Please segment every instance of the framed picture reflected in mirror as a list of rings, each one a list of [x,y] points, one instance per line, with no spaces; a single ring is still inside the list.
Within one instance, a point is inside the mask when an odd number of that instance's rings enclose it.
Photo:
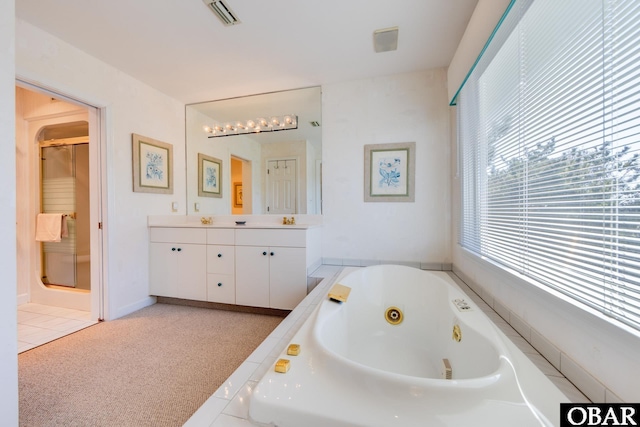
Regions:
[[[222,197],[222,160],[200,153],[198,153],[198,196],[220,198]]]

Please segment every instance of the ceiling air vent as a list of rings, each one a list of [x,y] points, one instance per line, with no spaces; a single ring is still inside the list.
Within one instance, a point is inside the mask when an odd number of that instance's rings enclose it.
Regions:
[[[225,26],[229,26],[238,24],[241,22],[236,15],[226,3],[221,0],[203,0],[215,14],[221,20]]]
[[[374,49],[376,53],[389,51],[393,51],[397,50],[398,40],[398,27],[396,27],[381,29],[374,31]]]

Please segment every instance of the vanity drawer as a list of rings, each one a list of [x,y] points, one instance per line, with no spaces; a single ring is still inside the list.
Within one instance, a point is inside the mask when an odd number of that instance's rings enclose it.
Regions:
[[[207,273],[234,274],[235,268],[235,246],[217,245],[207,245]]]
[[[175,228],[155,227],[151,227],[149,231],[150,239],[151,242],[180,243],[206,244],[206,234],[203,229],[189,228]]]
[[[235,291],[235,279],[233,275],[215,274],[207,274],[207,301],[229,304],[236,304]]]
[[[214,228],[215,229],[207,229],[206,235],[208,244],[225,245],[235,245],[235,230],[230,228],[222,228],[218,229]]]
[[[236,245],[247,246],[272,246],[295,247],[306,247],[306,230],[296,229],[253,229],[239,230],[235,230]]]

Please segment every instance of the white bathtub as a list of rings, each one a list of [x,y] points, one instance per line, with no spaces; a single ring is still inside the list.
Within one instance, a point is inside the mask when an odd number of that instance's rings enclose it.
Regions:
[[[288,356],[285,349],[279,357],[290,360],[290,371],[281,374],[270,369],[255,388],[250,398],[249,418],[257,424],[285,427],[398,426],[542,426],[559,425],[559,403],[569,401],[488,318],[455,284],[445,272],[428,272],[408,267],[384,265],[359,269],[340,279],[339,283],[352,288],[347,302],[337,303],[325,297],[290,342],[301,345],[299,356]],[[384,318],[388,307],[398,307],[404,317],[400,324],[392,325]],[[443,359],[448,359],[451,369],[451,379],[444,379]],[[457,324],[462,338],[457,342],[453,335]]]

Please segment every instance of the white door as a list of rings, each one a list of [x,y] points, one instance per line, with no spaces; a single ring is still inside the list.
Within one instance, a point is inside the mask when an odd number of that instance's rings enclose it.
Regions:
[[[297,174],[297,166],[295,158],[286,160],[274,160],[268,161],[267,170],[267,213],[274,214],[296,214],[297,198],[296,199],[297,190],[296,180]]]

